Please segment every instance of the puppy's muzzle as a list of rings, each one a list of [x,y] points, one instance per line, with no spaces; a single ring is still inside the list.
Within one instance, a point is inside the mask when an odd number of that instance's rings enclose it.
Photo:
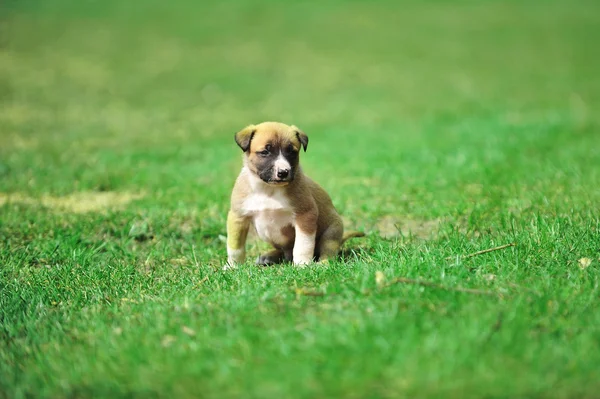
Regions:
[[[275,161],[273,165],[273,169],[272,182],[276,184],[287,183],[292,182],[294,175],[292,167],[288,161],[280,154]]]
[[[274,175],[270,182],[270,183],[275,184],[286,184],[292,181],[293,179],[293,171],[289,168],[284,168],[280,169],[276,169],[274,173]]]

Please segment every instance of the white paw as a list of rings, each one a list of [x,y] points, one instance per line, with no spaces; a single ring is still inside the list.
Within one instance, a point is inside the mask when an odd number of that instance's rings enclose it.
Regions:
[[[223,271],[232,270],[233,270],[238,268],[237,264],[227,262],[222,268]]]
[[[305,268],[310,264],[313,262],[310,260],[294,260],[294,265],[298,268]]]

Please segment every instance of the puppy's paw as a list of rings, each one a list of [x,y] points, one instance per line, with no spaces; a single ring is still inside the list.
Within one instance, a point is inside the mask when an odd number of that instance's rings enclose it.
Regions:
[[[256,265],[261,266],[271,266],[276,264],[279,263],[275,261],[271,258],[262,255],[256,258]]]
[[[222,270],[225,271],[230,270],[234,270],[238,268],[238,265],[234,263],[230,263],[228,262],[223,265]]]
[[[274,249],[270,251],[259,256],[256,260],[256,264],[262,266],[270,266],[281,263],[284,259],[284,252],[278,249]]]
[[[311,260],[294,260],[294,266],[298,268],[305,268],[312,264],[314,262]]]

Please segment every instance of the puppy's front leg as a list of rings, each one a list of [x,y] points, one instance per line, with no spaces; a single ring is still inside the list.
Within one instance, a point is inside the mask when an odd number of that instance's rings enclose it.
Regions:
[[[228,214],[227,223],[227,247],[228,261],[226,267],[235,267],[236,264],[244,262],[246,254],[245,251],[245,245],[250,222],[249,218],[239,215],[231,209]]]
[[[293,250],[293,263],[297,265],[305,265],[313,262],[317,227],[317,212],[316,209],[296,216],[295,221],[295,240]]]

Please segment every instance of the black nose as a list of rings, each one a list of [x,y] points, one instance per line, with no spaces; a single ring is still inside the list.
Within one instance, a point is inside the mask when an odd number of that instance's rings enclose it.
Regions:
[[[277,171],[277,177],[281,179],[288,177],[289,173],[289,169],[281,169]]]

